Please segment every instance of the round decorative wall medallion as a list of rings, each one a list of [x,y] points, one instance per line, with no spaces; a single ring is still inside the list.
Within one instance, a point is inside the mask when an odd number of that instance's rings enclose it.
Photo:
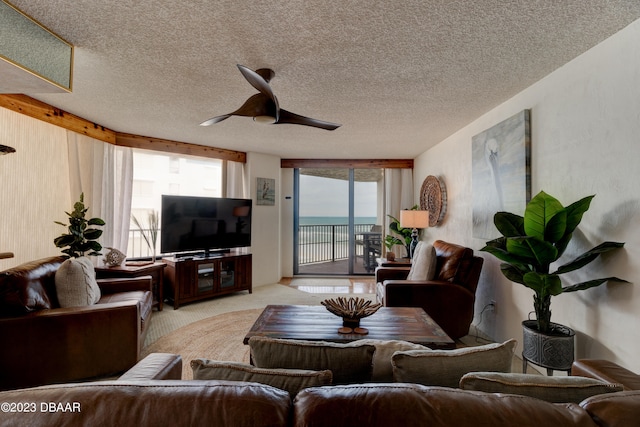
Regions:
[[[442,222],[446,213],[447,200],[446,193],[446,189],[444,183],[436,177],[430,174],[423,182],[420,193],[420,209],[429,211],[429,227],[439,226]]]

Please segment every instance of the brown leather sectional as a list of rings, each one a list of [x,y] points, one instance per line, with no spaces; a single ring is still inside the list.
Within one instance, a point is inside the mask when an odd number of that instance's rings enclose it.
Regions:
[[[97,304],[82,307],[60,308],[55,292],[55,273],[64,260],[64,257],[51,257],[23,264],[0,273],[0,336],[2,340],[0,351],[0,390],[74,381],[120,374],[135,365],[139,358],[151,317],[152,302],[151,277],[128,279],[102,279],[97,281],[102,295]]]
[[[216,426],[311,426],[322,427],[359,426],[400,426],[461,427],[504,426],[539,427],[544,425],[589,427],[602,426],[636,426],[640,417],[640,391],[628,391],[594,396],[578,404],[555,404],[523,396],[477,392],[448,388],[399,383],[342,385],[309,388],[300,392],[293,401],[287,392],[263,384],[225,381],[180,381],[181,356],[168,354],[152,354],[116,381],[55,385],[0,393],[0,402],[3,406],[0,416],[0,427],[20,425],[43,426],[71,426],[82,425],[121,426],[127,425]]]

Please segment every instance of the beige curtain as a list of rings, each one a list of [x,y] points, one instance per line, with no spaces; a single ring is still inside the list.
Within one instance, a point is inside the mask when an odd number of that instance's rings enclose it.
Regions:
[[[415,205],[414,198],[414,192],[413,173],[412,169],[385,169],[385,220],[384,225],[385,235],[389,233],[389,225],[391,221],[387,215],[391,215],[399,220],[400,210],[405,209],[409,209]],[[394,246],[393,250],[397,256],[405,256],[406,249]]]
[[[237,198],[247,198],[247,191],[244,176],[244,163],[228,161],[226,163],[226,197]]]
[[[74,202],[78,200],[81,193],[84,193],[84,204],[89,207],[88,215],[101,218],[107,223],[103,228],[103,234],[99,241],[103,247],[113,247],[126,253],[128,241],[131,207],[131,199],[133,179],[133,156],[131,148],[115,146],[68,130],[69,173],[71,198]]]

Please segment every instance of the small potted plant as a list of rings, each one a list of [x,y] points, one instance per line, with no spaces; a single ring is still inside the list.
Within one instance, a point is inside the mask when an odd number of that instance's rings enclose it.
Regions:
[[[57,224],[67,227],[68,233],[61,235],[54,239],[55,246],[59,248],[64,248],[62,252],[73,258],[77,258],[85,256],[99,256],[102,249],[102,245],[96,241],[102,235],[103,231],[92,226],[105,226],[105,221],[99,218],[94,218],[86,219],[85,216],[89,208],[85,207],[82,193],[78,202],[74,203],[74,209],[71,213],[65,212],[69,218],[69,223],[68,225],[58,221],[53,221]]]
[[[396,256],[394,252],[393,251],[393,247],[396,245],[402,244],[404,243],[397,238],[393,236],[389,235],[387,235],[384,240],[383,243],[385,245],[386,249],[386,259],[389,261],[394,261]]]
[[[524,321],[523,356],[530,361],[547,368],[566,369],[568,366],[551,366],[548,359],[573,361],[573,342],[566,348],[568,353],[565,358],[552,351],[538,352],[536,348],[530,348],[536,342],[549,351],[549,346],[538,342],[546,336],[569,335],[573,341],[573,333],[568,327],[551,322],[551,297],[565,293],[589,289],[610,281],[627,282],[616,277],[607,277],[590,280],[564,287],[560,275],[577,270],[592,262],[600,255],[623,247],[625,243],[611,242],[604,242],[551,272],[550,266],[561,257],[571,240],[573,233],[581,221],[583,214],[587,211],[594,196],[588,196],[565,207],[555,198],[541,191],[526,206],[524,217],[506,212],[497,212],[493,218],[498,231],[504,236],[488,242],[481,250],[490,253],[503,262],[500,266],[501,272],[510,281],[524,285],[534,291],[534,308],[536,319]],[[531,334],[537,334],[542,337],[533,338]]]

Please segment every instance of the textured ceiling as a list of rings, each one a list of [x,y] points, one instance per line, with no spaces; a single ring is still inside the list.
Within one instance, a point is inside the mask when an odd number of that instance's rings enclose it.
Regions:
[[[272,154],[285,158],[413,158],[640,17],[640,0],[483,0],[475,1],[433,0],[381,1],[371,0],[332,1],[160,0],[12,0],[16,6],[76,46],[72,94],[28,94],[36,98],[116,131],[230,149]],[[295,125],[269,125],[254,123],[250,118],[234,117],[206,128],[197,125],[210,117],[231,112],[256,92],[239,73],[236,63],[255,69],[268,66],[277,73],[271,84],[282,108],[302,115],[343,124],[338,130],[330,131]]]

